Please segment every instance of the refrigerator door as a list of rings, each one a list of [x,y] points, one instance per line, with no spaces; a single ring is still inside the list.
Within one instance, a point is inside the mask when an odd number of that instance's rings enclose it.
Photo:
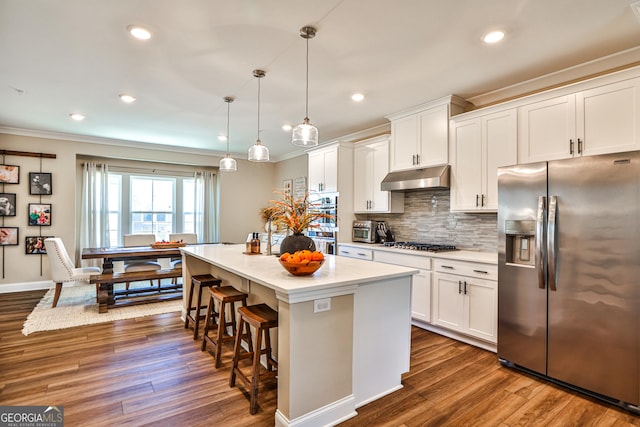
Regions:
[[[547,193],[547,163],[543,162],[502,168],[498,169],[498,229],[499,235],[498,248],[498,354],[499,358],[542,374],[546,374],[546,355],[547,299],[545,257],[546,197]]]
[[[640,152],[601,155],[549,162],[549,212],[548,229],[549,237],[548,376],[597,393],[637,405],[640,394],[640,336],[638,332],[640,301],[640,163]]]

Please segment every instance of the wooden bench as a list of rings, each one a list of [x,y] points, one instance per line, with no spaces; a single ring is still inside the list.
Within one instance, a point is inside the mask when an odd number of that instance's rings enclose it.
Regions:
[[[98,285],[98,295],[99,313],[105,313],[109,308],[148,303],[177,299],[182,298],[182,284],[173,284],[162,285],[157,287],[153,286],[124,290],[114,290],[113,284],[120,283],[165,279],[182,277],[182,267],[177,268],[145,271],[114,273],[104,273],[100,275],[91,276],[90,281]]]

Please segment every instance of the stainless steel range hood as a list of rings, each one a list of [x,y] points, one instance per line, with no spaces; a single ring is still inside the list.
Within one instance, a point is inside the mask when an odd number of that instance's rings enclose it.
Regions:
[[[381,184],[381,190],[386,191],[398,191],[433,188],[449,188],[449,165],[442,165],[421,169],[393,172],[389,173],[384,179]]]

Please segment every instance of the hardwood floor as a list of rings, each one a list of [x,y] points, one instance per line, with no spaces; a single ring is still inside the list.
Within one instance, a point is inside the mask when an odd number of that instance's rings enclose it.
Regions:
[[[65,426],[273,426],[277,391],[273,382],[260,390],[258,414],[249,415],[249,403],[243,387],[228,387],[231,345],[226,348],[222,367],[216,371],[212,355],[200,351],[200,342],[195,342],[176,313],[48,332],[35,333],[26,337],[21,334],[22,324],[45,291],[0,295],[0,405],[64,405]],[[404,388],[386,397],[358,409],[359,416],[345,422],[341,426],[378,426],[401,427],[426,426],[513,426],[539,425],[560,426],[613,426],[640,425],[640,418],[584,396],[500,366],[494,354],[414,327],[412,344],[411,371],[403,377]]]

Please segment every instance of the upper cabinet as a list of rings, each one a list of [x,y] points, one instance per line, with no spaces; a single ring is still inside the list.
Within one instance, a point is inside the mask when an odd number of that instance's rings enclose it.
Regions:
[[[507,110],[484,114],[479,116],[467,117],[458,119],[454,118],[451,122],[451,205],[450,210],[455,211],[476,212],[497,211],[498,206],[497,189],[497,167],[512,165],[517,163],[517,113],[515,107]]]
[[[416,169],[448,163],[448,125],[450,116],[463,112],[468,103],[457,96],[450,96],[407,110],[387,116],[391,123],[390,162],[389,170],[392,172],[401,170]]]
[[[529,103],[518,108],[518,119],[519,163],[552,160],[585,155],[592,155],[635,150],[640,149],[640,78],[605,84],[601,83],[597,86],[577,92]]]
[[[384,135],[359,142],[355,145],[354,154],[354,165],[353,169],[354,179],[354,189],[353,196],[355,213],[398,213],[404,211],[404,193],[384,191],[380,189],[381,183],[389,170],[389,135]]]
[[[338,192],[338,145],[332,146],[308,152],[308,187],[310,191],[321,192]]]

